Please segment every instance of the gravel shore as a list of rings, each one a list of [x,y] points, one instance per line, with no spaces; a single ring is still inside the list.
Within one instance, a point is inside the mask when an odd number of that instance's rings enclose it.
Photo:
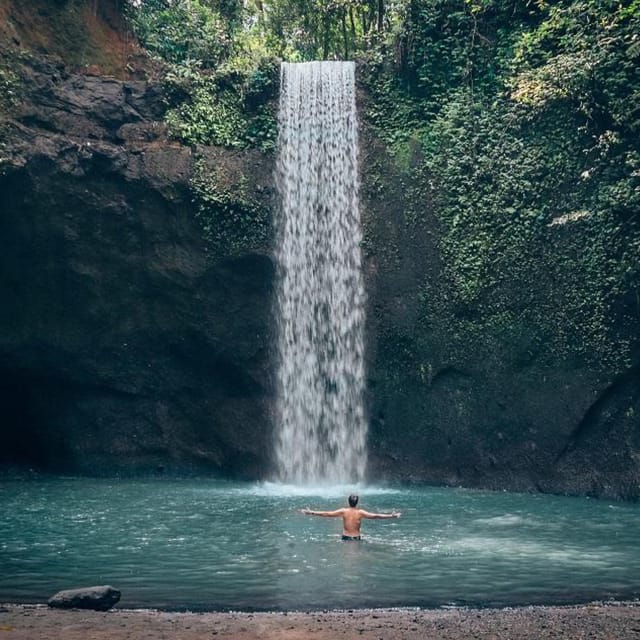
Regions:
[[[334,640],[338,639],[391,640],[433,639],[446,640],[474,639],[499,640],[539,640],[547,638],[626,640],[640,639],[640,602],[596,603],[577,606],[539,606],[499,609],[414,610],[410,609],[335,611],[300,613],[180,613],[149,610],[113,610],[108,612],[66,611],[49,609],[44,605],[0,605],[0,640],[213,640],[232,639],[237,640]]]

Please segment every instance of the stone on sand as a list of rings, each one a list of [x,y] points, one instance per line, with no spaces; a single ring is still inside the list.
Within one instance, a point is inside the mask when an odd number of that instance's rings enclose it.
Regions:
[[[48,607],[70,609],[89,609],[99,611],[106,611],[115,605],[120,599],[121,595],[120,591],[108,585],[104,585],[65,590],[59,592],[52,596],[48,601]]]

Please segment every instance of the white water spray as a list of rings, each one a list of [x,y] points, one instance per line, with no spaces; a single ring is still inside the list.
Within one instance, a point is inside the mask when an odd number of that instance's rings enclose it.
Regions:
[[[278,291],[278,388],[276,453],[279,481],[296,484],[350,483],[363,481],[366,467],[366,422],[364,408],[364,290],[361,272],[357,121],[353,62],[311,62],[294,64],[283,63],[281,69],[277,179],[280,202],[277,231]]]

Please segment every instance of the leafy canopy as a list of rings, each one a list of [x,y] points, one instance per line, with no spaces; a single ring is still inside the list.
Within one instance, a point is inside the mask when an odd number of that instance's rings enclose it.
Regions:
[[[638,287],[640,280],[640,0],[170,0],[142,0],[128,7],[133,26],[144,45],[167,65],[166,81],[171,103],[167,118],[174,135],[189,143],[272,150],[276,133],[277,60],[356,59],[367,97],[364,116],[368,126],[386,143],[407,181],[404,206],[407,226],[419,232],[429,210],[437,220],[444,275],[439,287],[424,283],[424,326],[455,313],[468,338],[494,331],[502,339],[517,326],[550,353],[581,358],[614,367],[629,361],[640,327]],[[201,201],[224,212],[231,227],[252,207],[230,204],[212,187],[197,183]],[[385,180],[370,170],[365,177],[374,191]]]

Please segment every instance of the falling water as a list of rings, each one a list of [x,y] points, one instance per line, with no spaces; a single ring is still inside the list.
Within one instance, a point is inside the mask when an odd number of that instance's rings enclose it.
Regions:
[[[364,290],[361,273],[359,208],[358,203],[357,126],[353,62],[310,62],[294,64],[283,62],[281,70],[277,180],[280,199],[277,254],[279,273],[277,298],[279,319],[278,349],[279,353],[276,456],[280,481],[297,484],[358,482],[363,479],[366,465],[366,423],[363,404],[364,375],[363,340],[364,314]]]

